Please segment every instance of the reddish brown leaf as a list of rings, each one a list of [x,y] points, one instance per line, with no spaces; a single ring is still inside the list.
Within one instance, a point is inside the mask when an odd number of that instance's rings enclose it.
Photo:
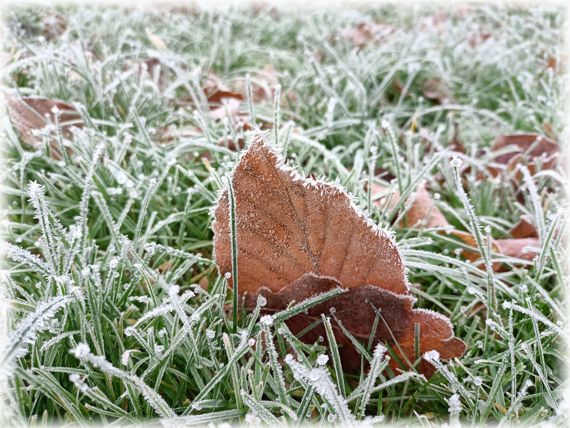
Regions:
[[[533,260],[537,256],[540,246],[540,242],[538,238],[523,238],[519,239],[500,239],[494,240],[494,243],[497,247],[499,253],[505,256],[512,257],[529,261]]]
[[[223,82],[218,76],[213,73],[209,73],[207,77],[204,85],[203,90],[207,98],[209,103],[221,103],[225,99],[234,99],[242,101],[246,98],[241,92],[235,91],[230,90]]]
[[[463,249],[462,255],[472,262],[480,261],[481,256],[475,238],[471,233],[452,229],[449,223],[434,203],[424,186],[420,185],[416,192],[416,196],[405,215],[403,221],[399,223],[399,227],[444,228],[443,233],[451,234],[473,249]],[[532,260],[537,252],[527,247],[538,247],[537,240],[521,239],[494,239],[491,243],[491,249],[494,253],[523,260]],[[373,199],[379,194],[383,196],[375,202],[378,206],[393,209],[397,206],[400,200],[399,192],[393,191],[387,195],[388,188],[373,183],[372,188]],[[511,231],[512,238],[536,238],[536,229],[523,218]],[[493,263],[493,270],[500,271],[504,270],[503,263]]]
[[[520,163],[526,163],[532,175],[536,171],[537,161],[541,157],[543,169],[550,169],[556,166],[560,153],[560,148],[557,143],[545,137],[535,134],[514,134],[500,136],[496,139],[494,144],[491,149],[492,152],[502,151],[508,148],[513,149],[507,153],[503,153],[496,155],[489,167],[490,172],[496,177],[503,171],[512,171]]]
[[[537,231],[533,224],[529,220],[526,216],[522,216],[518,223],[510,230],[510,235],[514,238],[518,239],[525,238],[537,238],[538,236]]]
[[[223,98],[219,106],[210,110],[209,115],[211,120],[219,120],[229,116],[231,118],[238,116],[240,109],[241,103],[242,102],[235,98]]]
[[[363,285],[351,289],[340,295],[310,308],[307,312],[290,318],[286,324],[296,336],[312,324],[321,319],[321,314],[333,315],[337,323],[333,325],[337,342],[341,347],[340,352],[344,370],[354,372],[360,368],[360,356],[351,341],[338,326],[339,321],[355,337],[364,342],[369,341],[377,311],[381,312],[381,320],[377,327],[373,343],[384,343],[389,345],[398,358],[392,358],[390,362],[391,369],[409,369],[416,360],[414,345],[415,323],[420,325],[420,343],[418,357],[431,350],[438,350],[442,358],[453,358],[463,355],[466,345],[459,339],[454,337],[452,325],[447,318],[438,313],[421,309],[412,309],[415,300],[410,294],[396,294],[373,285]],[[266,297],[266,304],[263,309],[265,313],[276,313],[291,304],[342,286],[339,282],[331,278],[308,273],[275,293],[267,287],[260,288],[257,294],[248,293],[245,297],[245,306],[249,309],[255,308],[258,294]],[[320,324],[306,332],[300,339],[308,343],[314,343],[321,337],[326,337],[324,325]],[[430,377],[435,369],[429,364],[422,362],[418,370]]]
[[[72,105],[60,100],[37,97],[24,97],[18,98],[6,97],[9,117],[16,128],[20,133],[24,142],[28,144],[37,147],[41,142],[41,138],[33,134],[49,125],[59,125],[63,136],[67,138],[71,135],[70,131],[72,127],[83,127],[83,122],[80,114]],[[54,157],[59,157],[55,145],[51,145],[54,152]]]
[[[246,306],[251,308],[260,292],[268,298],[267,312],[274,312],[285,308],[292,300],[299,301],[333,287],[342,286],[350,291],[287,321],[293,331],[299,332],[322,313],[328,314],[334,304],[337,318],[357,337],[364,340],[368,338],[375,313],[367,301],[380,308],[387,324],[379,328],[375,341],[391,344],[412,363],[416,360],[414,353],[414,322],[421,325],[420,351],[436,350],[445,358],[461,356],[466,346],[459,340],[454,338],[449,320],[439,314],[411,309],[414,299],[410,294],[402,259],[395,244],[387,233],[368,220],[352,203],[349,196],[338,186],[302,177],[284,164],[282,160],[259,135],[239,160],[232,176],[236,210],[239,290],[246,298]],[[214,251],[220,275],[232,271],[228,192],[224,191],[219,198],[214,214]],[[343,366],[350,369],[357,367],[355,360],[357,356],[342,333],[337,329],[335,335],[342,346]],[[322,333],[311,332],[301,338],[309,344]],[[428,376],[433,369],[422,363],[419,369]],[[388,334],[389,329],[396,334],[396,341]]]

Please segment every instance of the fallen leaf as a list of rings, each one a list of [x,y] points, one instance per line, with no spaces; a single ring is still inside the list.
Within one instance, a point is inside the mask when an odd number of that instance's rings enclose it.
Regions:
[[[414,198],[399,225],[400,227],[433,228],[441,228],[442,233],[453,235],[472,249],[464,249],[462,253],[463,257],[472,262],[478,262],[483,268],[483,263],[479,261],[481,257],[475,237],[471,233],[454,229],[449,223],[435,204],[423,184],[419,184]],[[493,239],[490,244],[492,252],[516,259],[531,260],[537,255],[533,248],[539,247],[538,239],[531,240],[527,238],[536,238],[536,229],[523,218],[511,231],[512,239]],[[373,182],[372,189],[372,197],[374,201],[380,194],[380,199],[376,200],[375,204],[382,208],[394,209],[400,202],[400,192],[393,191],[388,194],[389,189]],[[505,268],[502,263],[497,262],[493,264],[493,270],[502,272]]]
[[[511,229],[509,234],[513,238],[517,239],[528,238],[537,238],[538,234],[535,227],[526,216],[522,216],[518,223]]]
[[[61,100],[30,96],[17,98],[10,97],[6,97],[8,112],[10,118],[15,127],[20,133],[24,142],[35,147],[40,147],[42,143],[42,138],[35,134],[50,125],[59,125],[62,135],[68,139],[71,135],[71,130],[74,126],[79,128],[83,127],[83,123],[80,113],[72,105]],[[62,155],[57,152],[57,146],[52,143],[53,156],[58,158]]]
[[[44,16],[41,21],[42,27],[42,32],[44,37],[49,41],[53,41],[59,38],[66,31],[67,27],[67,21],[63,16],[58,14],[51,13]]]
[[[451,90],[447,84],[443,79],[439,78],[430,78],[423,81],[422,86],[422,92],[425,98],[436,101],[440,104],[445,104],[450,103],[454,101]]]
[[[538,238],[522,238],[518,239],[497,239],[493,241],[498,250],[497,252],[505,256],[524,260],[531,261],[537,256],[540,248],[540,242]]]
[[[232,175],[232,184],[236,206],[238,286],[250,308],[260,293],[270,298],[271,304],[264,309],[269,313],[284,309],[293,300],[299,301],[333,287],[342,287],[349,291],[334,299],[286,322],[296,333],[312,324],[312,318],[335,307],[335,315],[347,328],[361,339],[368,340],[372,327],[369,310],[365,309],[368,301],[383,309],[382,315],[386,323],[377,332],[373,341],[388,343],[404,359],[414,364],[414,324],[420,324],[420,348],[422,352],[437,350],[443,358],[460,357],[465,349],[464,343],[453,336],[452,327],[448,319],[439,314],[412,308],[414,300],[410,292],[401,255],[389,234],[376,226],[355,207],[347,193],[338,186],[301,176],[293,169],[285,165],[280,157],[261,136],[257,135],[242,156]],[[223,275],[232,271],[228,191],[223,190],[214,211],[214,251],[219,273]],[[337,327],[334,333],[342,347],[343,366],[351,370],[359,367],[360,357],[347,344],[347,339]],[[434,370],[422,361],[417,369],[429,376]],[[307,343],[313,343],[316,332],[300,337]],[[404,368],[409,368],[409,363],[402,361]],[[395,339],[387,332],[396,333]],[[233,286],[233,277],[228,282]]]
[[[452,358],[462,355],[465,350],[465,344],[459,339],[453,336],[453,329],[450,320],[438,313],[421,309],[413,309],[415,298],[408,294],[397,294],[373,285],[364,285],[352,288],[340,295],[310,308],[306,312],[290,318],[287,324],[291,331],[297,335],[310,325],[317,322],[316,326],[300,338],[308,343],[314,343],[321,337],[326,337],[325,327],[318,322],[321,318],[321,314],[332,315],[337,323],[333,327],[338,345],[341,345],[340,353],[344,370],[354,372],[360,369],[360,358],[357,350],[349,338],[343,334],[338,324],[340,323],[356,338],[363,342],[367,342],[378,311],[382,315],[375,334],[376,341],[391,344],[393,352],[398,358],[390,359],[390,366],[395,373],[397,369],[406,368],[425,352],[435,349],[439,351],[442,358]],[[256,294],[248,293],[245,297],[245,307],[251,310],[256,307],[258,294],[264,296],[266,301],[263,311],[270,314],[278,312],[289,305],[342,286],[342,284],[330,277],[308,273],[276,292],[266,287],[261,287]],[[429,377],[434,373],[434,367],[422,359],[419,365],[419,371]],[[415,356],[414,340],[415,324],[419,324],[420,332],[419,356]]]
[[[210,110],[209,115],[210,119],[215,120],[220,120],[226,117],[232,118],[238,116],[240,111],[241,103],[238,99],[232,98],[223,98],[219,104],[219,106],[214,108]]]
[[[209,73],[206,77],[205,82],[203,87],[203,91],[209,103],[220,103],[224,99],[234,99],[242,101],[245,100],[244,94],[240,92],[230,90],[217,75],[213,73]]]
[[[449,227],[449,223],[435,204],[426,188],[424,183],[420,183],[416,190],[413,201],[410,205],[400,225],[407,227],[413,227],[420,226],[424,228]],[[393,210],[398,204],[401,198],[399,191],[392,191],[388,188],[375,183],[372,183],[372,198],[373,200],[380,196],[380,199],[375,202],[377,206]]]
[[[361,48],[369,44],[378,42],[380,40],[390,35],[396,31],[396,28],[390,25],[370,22],[359,22],[356,26],[343,29],[340,33],[342,37],[349,39],[354,47]]]
[[[523,163],[527,165],[531,174],[536,173],[537,164],[537,160],[541,159],[542,169],[550,169],[556,167],[560,153],[560,147],[556,142],[540,135],[531,133],[529,134],[515,134],[498,136],[491,148],[492,153],[500,152],[492,160],[489,166],[489,170],[493,176],[498,176],[504,171],[508,172],[514,170],[517,165]],[[505,153],[508,148],[513,149]]]

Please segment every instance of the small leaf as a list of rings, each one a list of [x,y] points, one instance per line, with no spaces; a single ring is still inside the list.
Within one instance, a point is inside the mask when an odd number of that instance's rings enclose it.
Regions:
[[[518,164],[526,164],[531,174],[537,173],[537,160],[541,160],[542,169],[551,169],[556,167],[560,154],[560,147],[556,142],[538,134],[511,134],[497,137],[490,151],[496,154],[489,165],[489,169],[492,175],[497,176],[502,172],[513,171]],[[520,180],[520,174],[517,174],[517,180]]]
[[[17,98],[7,97],[8,114],[15,127],[20,133],[24,142],[32,146],[39,147],[42,141],[40,136],[35,135],[37,131],[43,130],[49,125],[58,125],[64,137],[69,138],[73,127],[81,128],[84,124],[80,114],[72,105],[61,100],[30,96]],[[56,145],[51,145],[55,152],[54,157],[60,156],[57,152]]]

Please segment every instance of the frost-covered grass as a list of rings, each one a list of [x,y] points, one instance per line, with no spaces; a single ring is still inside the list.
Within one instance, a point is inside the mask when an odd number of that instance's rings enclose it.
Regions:
[[[520,188],[484,174],[488,155],[475,156],[476,149],[488,147],[497,135],[519,131],[550,132],[563,141],[564,125],[560,99],[564,78],[546,66],[550,56],[560,60],[563,13],[559,9],[536,8],[513,11],[485,6],[433,26],[433,10],[413,11],[386,7],[372,12],[342,11],[282,14],[238,12],[211,14],[90,8],[85,6],[50,9],[17,8],[6,12],[4,88],[10,91],[61,99],[78,104],[87,126],[66,142],[70,153],[60,160],[24,145],[6,119],[2,137],[4,162],[2,189],[7,209],[3,229],[5,264],[3,291],[9,311],[10,336],[3,346],[1,368],[2,398],[11,410],[1,413],[5,421],[133,422],[158,417],[174,423],[296,422],[301,421],[348,422],[366,417],[387,422],[457,423],[562,421],[565,416],[562,333],[567,321],[563,306],[566,251],[561,241],[566,203],[561,189],[566,179],[561,169],[526,176]],[[375,221],[390,229],[389,214],[370,203],[366,185],[376,166],[399,178],[402,194],[410,193],[421,178],[427,181],[448,221],[464,231],[477,222],[494,237],[502,237],[526,213],[541,230],[542,246],[536,259],[490,275],[460,257],[460,244],[450,236],[426,230],[395,228],[396,239],[406,261],[418,305],[447,314],[469,349],[459,361],[443,362],[428,354],[439,370],[429,381],[412,372],[385,379],[385,349],[362,349],[373,370],[356,375],[343,375],[336,351],[303,344],[283,324],[288,313],[259,322],[259,311],[240,315],[236,329],[226,307],[233,298],[212,259],[211,207],[238,155],[217,142],[235,133],[230,123],[210,121],[200,93],[199,75],[210,69],[227,80],[249,75],[254,82],[260,69],[270,63],[278,73],[285,101],[276,113],[273,100],[242,106],[244,112],[271,124],[279,116],[278,136],[286,156],[305,173],[341,182]],[[367,17],[378,17],[395,26],[395,33],[379,45],[356,50],[339,33]],[[124,67],[131,59],[159,57],[167,84],[164,88]],[[448,82],[455,102],[442,106],[422,98],[422,80],[436,76]],[[448,147],[456,125],[466,149],[460,168],[472,167],[458,189]],[[159,143],[160,132],[166,127],[200,127],[203,133]],[[65,35],[46,41],[41,29],[60,16],[68,23]],[[493,36],[473,49],[467,40],[481,30]],[[389,139],[379,130],[384,119],[404,138]],[[432,133],[430,148],[413,132],[422,128]],[[154,47],[148,34],[160,37],[167,49]],[[466,211],[461,188],[467,192],[473,215]],[[188,99],[199,100],[197,109],[189,104]]]

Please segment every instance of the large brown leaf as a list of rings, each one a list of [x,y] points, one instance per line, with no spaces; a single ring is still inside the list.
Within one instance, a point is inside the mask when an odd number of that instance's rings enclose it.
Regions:
[[[332,307],[336,307],[336,316],[358,339],[367,340],[370,335],[375,312],[370,304],[380,308],[386,323],[378,329],[373,342],[386,342],[413,364],[416,359],[414,353],[414,324],[420,324],[420,351],[436,350],[444,357],[460,357],[466,346],[458,339],[454,339],[450,321],[441,315],[411,308],[414,300],[410,294],[402,259],[392,238],[363,215],[354,205],[345,191],[335,185],[304,178],[292,169],[286,166],[278,154],[258,135],[242,156],[233,173],[232,178],[236,208],[239,292],[245,295],[246,307],[252,308],[260,292],[269,300],[265,310],[270,313],[286,308],[292,301],[299,301],[337,286],[349,289],[346,293],[289,320],[288,325],[297,333],[308,326],[323,313],[328,315]],[[228,190],[221,194],[214,212],[214,250],[219,272],[223,274],[232,271]],[[360,358],[340,330],[336,329],[335,337],[342,348],[343,366],[350,370],[359,367]],[[323,332],[317,327],[313,332],[303,336],[302,340],[311,343]],[[432,369],[422,363],[418,369],[429,376]]]

